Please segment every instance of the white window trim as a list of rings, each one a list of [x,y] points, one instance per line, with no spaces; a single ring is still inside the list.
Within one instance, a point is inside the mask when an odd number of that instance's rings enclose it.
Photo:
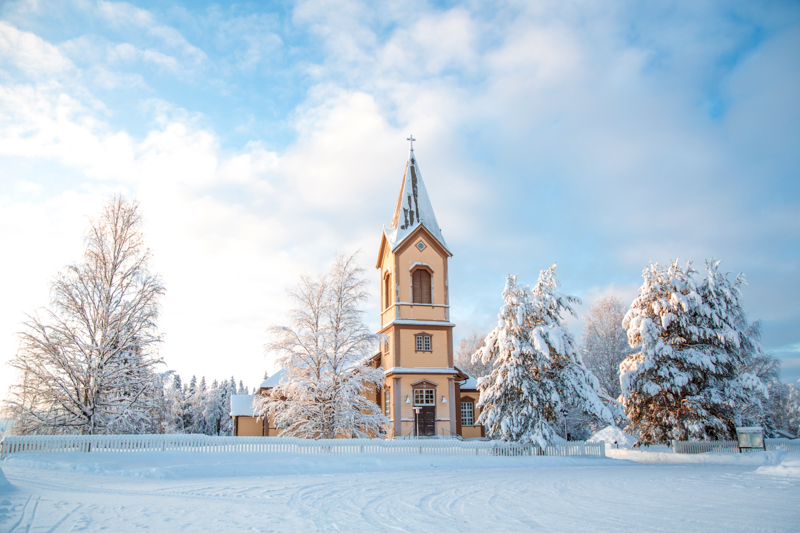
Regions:
[[[472,402],[461,402],[460,408],[461,410],[462,425],[467,426],[474,426],[474,406]],[[465,405],[469,405],[470,416],[471,418],[471,423],[467,424],[464,421],[464,409]]]
[[[414,389],[414,406],[436,406],[435,389],[426,389],[421,388],[417,389]],[[417,398],[417,393],[418,391],[422,393],[421,395],[424,403],[418,403]],[[427,397],[429,396],[426,391],[430,391],[430,398]],[[428,403],[428,399],[432,400]]]

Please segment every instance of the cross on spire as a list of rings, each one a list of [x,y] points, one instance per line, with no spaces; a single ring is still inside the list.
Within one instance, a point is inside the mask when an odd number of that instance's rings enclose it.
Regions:
[[[413,151],[413,142],[417,139],[413,138],[413,135],[410,135],[407,139],[409,142],[410,140],[410,150]]]

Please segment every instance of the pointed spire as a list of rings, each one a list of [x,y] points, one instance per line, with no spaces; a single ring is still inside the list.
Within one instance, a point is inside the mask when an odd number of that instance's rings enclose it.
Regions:
[[[433,235],[447,251],[447,248],[439,227],[414,154],[413,143],[416,139],[409,135],[410,148],[409,156],[392,221],[389,230],[384,230],[392,248],[396,249],[417,226],[422,225]]]

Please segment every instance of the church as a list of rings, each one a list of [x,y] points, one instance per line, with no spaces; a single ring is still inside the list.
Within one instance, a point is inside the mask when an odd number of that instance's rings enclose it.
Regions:
[[[480,413],[476,407],[479,396],[475,380],[454,366],[453,331],[455,325],[450,320],[450,295],[448,267],[452,255],[441,232],[414,153],[413,137],[409,137],[411,146],[396,205],[389,228],[383,227],[376,263],[381,288],[380,311],[380,351],[369,360],[371,365],[382,368],[386,376],[383,391],[373,397],[389,420],[388,436],[396,438],[410,436],[479,438],[484,436],[484,429],[475,423]],[[253,394],[232,396],[231,409],[235,436],[277,436],[278,429],[252,415]],[[258,394],[265,394],[280,381],[284,372],[279,372],[262,383]]]

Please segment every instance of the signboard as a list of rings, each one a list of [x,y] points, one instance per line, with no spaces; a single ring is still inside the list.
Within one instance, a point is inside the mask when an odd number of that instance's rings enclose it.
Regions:
[[[739,449],[765,449],[763,435],[763,429],[760,427],[737,427],[736,429]]]

